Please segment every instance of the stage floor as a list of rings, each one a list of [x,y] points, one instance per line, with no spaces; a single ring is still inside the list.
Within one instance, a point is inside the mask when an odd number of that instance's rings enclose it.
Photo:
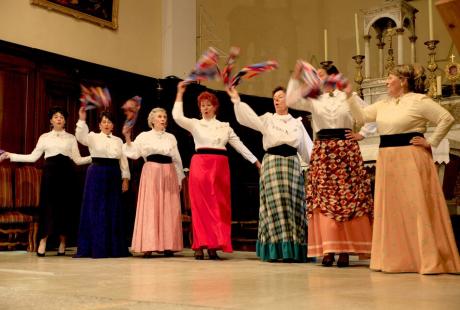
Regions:
[[[460,309],[460,275],[447,275],[423,276],[416,274],[385,274],[368,270],[368,261],[352,260],[350,268],[340,269],[336,267],[326,268],[316,263],[296,264],[260,262],[252,252],[238,252],[222,255],[222,261],[195,261],[191,250],[187,250],[173,258],[165,258],[161,255],[150,258],[134,257],[115,259],[74,259],[70,251],[66,257],[57,257],[55,252],[47,252],[45,259],[24,251],[0,252],[0,309],[28,310],[53,309],[237,309],[390,309]]]

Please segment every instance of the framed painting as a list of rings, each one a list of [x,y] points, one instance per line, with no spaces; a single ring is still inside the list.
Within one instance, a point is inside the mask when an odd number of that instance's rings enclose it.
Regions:
[[[91,22],[99,25],[103,27],[107,27],[113,29],[117,29],[118,25],[118,0],[31,0],[32,4],[73,16],[73,17]]]

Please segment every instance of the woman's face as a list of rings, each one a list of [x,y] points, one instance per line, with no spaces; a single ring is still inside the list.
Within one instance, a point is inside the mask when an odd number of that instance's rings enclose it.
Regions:
[[[100,131],[107,135],[111,134],[113,130],[114,126],[113,122],[108,119],[108,118],[104,116],[99,124]]]
[[[322,81],[326,79],[328,75],[326,71],[327,70],[322,69],[324,68],[320,68],[318,69],[317,70],[317,74],[320,80]]]
[[[65,118],[60,112],[56,112],[52,117],[50,121],[50,122],[53,127],[53,129],[59,131],[64,129],[65,123]]]
[[[201,114],[204,119],[212,119],[216,114],[216,107],[212,105],[212,104],[209,100],[205,99],[200,102],[200,110]]]
[[[401,79],[395,75],[391,74],[389,74],[388,79],[387,77],[386,83],[388,91],[388,94],[393,97],[398,97],[402,95],[404,91],[403,84]]]
[[[159,131],[163,131],[166,129],[167,121],[167,114],[162,111],[158,111],[160,112],[156,112],[153,119],[153,125],[154,129]]]
[[[288,108],[286,104],[286,95],[284,91],[283,90],[279,90],[273,95],[273,99],[276,113],[281,115],[286,114],[287,114],[288,110]]]

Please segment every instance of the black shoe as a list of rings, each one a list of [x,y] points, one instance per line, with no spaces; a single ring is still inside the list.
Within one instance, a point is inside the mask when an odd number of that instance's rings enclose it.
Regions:
[[[220,257],[218,256],[216,251],[214,250],[208,250],[208,255],[210,260],[220,260]]]
[[[37,251],[36,253],[38,257],[45,257],[45,253],[40,253]]]
[[[345,253],[340,253],[339,256],[337,263],[337,267],[348,267],[349,265],[349,254]]]
[[[57,256],[65,256],[65,251],[63,252],[57,252]],[[38,252],[37,251],[37,253],[38,253]]]
[[[164,253],[163,253],[165,257],[174,257],[174,252],[173,252],[169,250],[165,250]]]
[[[197,260],[203,260],[204,258],[204,253],[201,251],[195,251],[194,256],[196,261]]]
[[[332,253],[328,253],[323,257],[322,264],[322,265],[326,267],[330,267],[332,266],[334,261],[335,261],[334,255],[336,254]]]

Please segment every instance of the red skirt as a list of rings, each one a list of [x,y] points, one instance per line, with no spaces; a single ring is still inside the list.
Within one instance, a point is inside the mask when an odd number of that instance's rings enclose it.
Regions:
[[[223,155],[209,154],[195,154],[191,161],[189,181],[190,197],[192,216],[193,238],[192,249],[196,250],[203,248],[222,250],[225,252],[232,252],[231,235],[231,206],[230,183],[230,174],[227,156]]]

